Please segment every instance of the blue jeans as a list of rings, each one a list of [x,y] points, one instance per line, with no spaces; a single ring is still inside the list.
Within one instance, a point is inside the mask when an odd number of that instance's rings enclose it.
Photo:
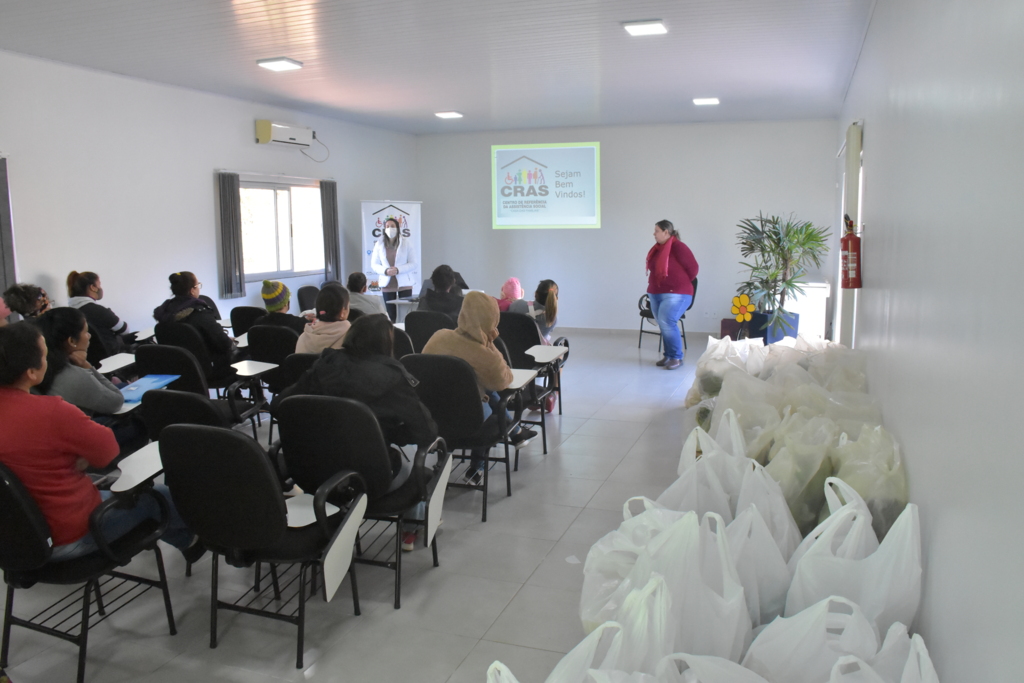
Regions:
[[[108,542],[122,537],[145,519],[159,519],[159,505],[151,496],[144,495],[139,498],[137,505],[129,509],[112,509],[103,518],[101,524],[101,533]],[[179,516],[166,486],[157,485],[152,488],[167,501],[169,510],[169,524],[161,540],[179,549],[187,548],[195,536]],[[87,533],[84,537],[71,543],[54,547],[50,561],[60,561],[74,559],[97,551],[98,547],[92,533]],[[101,498],[105,501],[113,495],[110,491],[100,491]]]
[[[682,359],[683,355],[681,335],[678,326],[678,322],[689,306],[692,301],[692,295],[673,293],[650,293],[649,298],[652,311],[661,331],[666,358],[673,359]]]

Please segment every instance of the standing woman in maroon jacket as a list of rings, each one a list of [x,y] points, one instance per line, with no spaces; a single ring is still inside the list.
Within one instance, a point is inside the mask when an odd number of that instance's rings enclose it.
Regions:
[[[699,267],[691,251],[680,239],[672,223],[666,219],[655,223],[654,236],[656,243],[647,254],[646,267],[649,278],[648,292],[652,311],[661,331],[666,355],[656,364],[673,371],[682,365],[683,350],[680,332],[677,324],[692,302],[694,292],[692,282],[697,276]]]

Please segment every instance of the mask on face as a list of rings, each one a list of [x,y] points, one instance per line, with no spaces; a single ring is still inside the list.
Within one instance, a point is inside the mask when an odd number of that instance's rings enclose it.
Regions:
[[[96,293],[96,298],[94,299],[99,300],[103,298],[103,289],[99,288]]]
[[[385,232],[388,238],[390,239],[394,239],[397,234],[397,229],[392,227],[388,227],[390,228],[386,228]]]

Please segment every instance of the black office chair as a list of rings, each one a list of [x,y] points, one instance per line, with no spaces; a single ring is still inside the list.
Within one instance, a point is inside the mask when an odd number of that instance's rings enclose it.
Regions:
[[[285,358],[285,366],[288,370],[290,375],[297,381],[302,374],[313,367],[320,355],[315,353],[294,353]]]
[[[394,333],[393,354],[394,358],[399,359],[406,355],[416,353],[411,339],[409,335],[406,331],[399,328],[394,328]]]
[[[267,309],[253,306],[237,306],[231,310],[230,317],[233,333],[236,338],[248,332],[256,320],[268,314]]]
[[[304,285],[299,288],[297,292],[297,297],[300,309],[300,311],[305,311],[314,309],[317,296],[321,290],[314,285]]]
[[[117,353],[117,349],[112,349],[107,346],[102,335],[98,334],[97,330],[92,324],[88,324],[88,328],[91,338],[89,346],[87,350],[87,361],[94,367],[98,367],[103,360]]]
[[[156,374],[179,375],[179,379],[168,385],[165,389],[193,393],[205,398],[227,419],[233,424],[240,424],[248,420],[252,423],[253,438],[256,438],[257,417],[260,410],[267,405],[258,385],[249,392],[256,395],[247,400],[241,397],[239,390],[244,387],[253,385],[249,379],[240,379],[226,388],[226,399],[209,399],[209,387],[196,359],[188,350],[175,346],[157,344],[140,346],[136,351],[136,367],[140,375]],[[144,420],[149,418],[145,414],[146,409],[143,403]]]
[[[0,655],[0,667],[7,667],[12,626],[19,626],[75,643],[79,647],[77,682],[82,683],[84,679],[89,628],[104,620],[140,595],[134,588],[127,591],[119,587],[127,581],[137,583],[144,593],[153,587],[161,589],[170,633],[177,634],[162,557],[157,541],[167,528],[167,502],[150,488],[138,489],[134,496],[154,496],[163,514],[159,521],[146,520],[120,538],[108,544],[99,533],[101,519],[113,508],[134,503],[131,495],[115,496],[100,504],[90,515],[90,528],[100,550],[78,558],[57,562],[48,562],[52,553],[51,533],[46,520],[26,488],[7,467],[0,465],[0,564],[7,587],[7,598]],[[15,589],[28,589],[36,583],[62,585],[83,584],[80,611],[73,612],[78,587],[45,610],[32,609],[37,614],[28,620],[13,614]],[[160,579],[155,580],[114,571],[116,567],[125,566],[143,550],[153,550]],[[93,605],[101,617],[96,621],[91,621]]]
[[[377,559],[388,550],[388,542],[376,543],[384,534],[383,529],[366,548],[357,541],[356,562],[386,567],[395,571],[395,609],[400,608],[400,600],[403,529],[410,525],[428,527],[423,541],[432,548],[434,566],[439,566],[436,536],[427,524],[429,519],[439,520],[451,459],[442,440],[418,446],[409,478],[394,491],[388,490],[393,480],[388,449],[376,418],[366,405],[355,400],[326,396],[295,395],[287,398],[275,409],[281,438],[280,447],[288,474],[303,490],[316,490],[340,470],[358,471],[365,483],[368,502],[365,519],[396,525],[394,552],[387,560]],[[421,503],[426,503],[425,520],[412,520],[407,517]],[[425,463],[427,454],[437,452],[437,465],[429,469]]]
[[[235,423],[226,401],[216,401],[197,393],[164,389],[149,390],[143,395],[141,408],[148,435],[151,441],[158,441],[164,428],[176,424],[196,424],[231,429]]]
[[[502,399],[493,419],[485,421],[479,388],[474,369],[464,360],[453,356],[414,354],[402,357],[401,362],[419,382],[416,388],[418,396],[430,412],[438,427],[438,432],[450,451],[462,450],[461,460],[469,459],[468,450],[482,448],[487,450],[483,479],[480,485],[465,483],[450,483],[449,486],[482,490],[482,521],[486,523],[489,471],[491,462],[504,462],[506,469],[507,496],[511,496],[511,481],[510,434],[518,422],[507,420],[506,412],[512,392],[503,392]],[[501,442],[504,447],[504,457],[491,457],[490,450]]]
[[[217,647],[217,614],[220,608],[282,620],[298,626],[296,668],[302,668],[303,658],[307,572],[320,566],[322,554],[341,526],[343,535],[349,529],[352,541],[366,505],[360,475],[350,471],[335,471],[316,491],[313,504],[316,522],[299,528],[289,527],[287,507],[267,454],[257,442],[233,431],[198,425],[172,425],[163,430],[160,441],[160,453],[166,481],[179,514],[212,554],[210,647]],[[261,562],[270,563],[274,580],[272,584],[278,608],[258,609],[250,605],[264,592],[255,587],[232,604],[218,598],[219,560],[222,556],[229,565],[242,568]],[[276,572],[277,564],[298,564],[297,608],[290,615],[281,612],[292,600],[283,601]],[[326,501],[333,494],[346,502],[347,512],[326,516]],[[351,581],[355,615],[360,613],[354,567],[350,563],[348,570]]]
[[[536,370],[544,385],[532,387],[530,400],[541,405],[539,420],[522,420],[527,424],[539,425],[541,427],[543,452],[547,454],[546,437],[546,421],[544,403],[548,396],[557,391],[559,395],[559,414],[561,414],[560,381],[560,364],[556,362],[541,365],[530,355],[526,353],[527,349],[543,344],[541,332],[535,320],[529,315],[519,313],[501,312],[498,325],[499,337],[508,349],[511,368],[516,369]]]
[[[255,325],[248,331],[248,348],[252,360],[276,364],[278,367],[261,375],[260,379],[272,394],[278,394],[296,381],[299,377],[291,373],[285,364],[287,357],[294,355],[299,336],[293,329],[276,325]],[[274,418],[271,414],[268,438],[268,445],[273,442]]]
[[[183,348],[189,351],[196,359],[209,387],[219,390],[226,388],[238,379],[235,369],[229,366],[224,366],[214,363],[208,347],[197,329],[185,323],[158,323],[155,327],[155,335],[159,345],[168,345]]]
[[[641,318],[640,325],[640,331],[638,339],[638,348],[641,348],[642,338],[642,334],[653,334],[659,336],[659,344],[658,351],[661,352],[663,339],[662,341],[660,329],[653,331],[644,329],[644,322],[649,320],[657,329],[658,325],[650,305],[649,294],[644,294],[638,301],[639,314]],[[688,349],[685,331],[685,314],[692,308],[696,295],[698,283],[698,278],[693,278],[692,283],[694,292],[690,303],[678,322],[681,330],[681,337],[684,344],[684,350]]]
[[[436,331],[443,329],[456,329],[456,323],[449,315],[436,311],[417,311],[409,311],[405,318],[405,330],[408,334],[416,353],[420,353],[427,342]]]

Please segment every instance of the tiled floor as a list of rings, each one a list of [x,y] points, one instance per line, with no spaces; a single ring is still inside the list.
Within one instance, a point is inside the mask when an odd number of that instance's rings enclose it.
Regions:
[[[520,471],[513,473],[513,495],[506,498],[502,468],[492,470],[488,522],[480,523],[480,493],[449,490],[438,540],[441,566],[433,569],[427,549],[404,555],[401,610],[393,610],[393,572],[373,567],[357,566],[362,614],[354,617],[347,579],[330,605],[318,597],[308,603],[304,670],[295,669],[295,626],[221,611],[218,649],[209,649],[209,555],[198,563],[191,578],[184,578],[184,560],[171,548],[165,552],[179,634],[169,637],[159,595],[150,592],[91,631],[86,679],[89,683],[209,681],[268,683],[276,681],[461,683],[486,681],[486,669],[496,658],[507,664],[522,683],[541,683],[561,657],[583,637],[578,615],[583,563],[591,544],[620,523],[622,503],[633,495],[658,496],[673,479],[682,440],[681,405],[694,376],[694,363],[706,344],[706,335],[689,333],[691,348],[683,368],[671,372],[655,367],[657,339],[645,337],[643,350],[636,350],[636,333],[574,330],[559,331],[571,338],[571,357],[564,371],[564,415],[549,417],[549,454],[543,455],[539,438],[521,452]],[[9,673],[13,682],[73,683],[77,662],[75,646],[21,629],[14,629]],[[67,592],[41,586],[17,594],[16,611],[23,615]],[[221,589],[244,589],[252,574],[228,567],[221,571]],[[132,570],[155,573],[150,557],[134,562]]]

